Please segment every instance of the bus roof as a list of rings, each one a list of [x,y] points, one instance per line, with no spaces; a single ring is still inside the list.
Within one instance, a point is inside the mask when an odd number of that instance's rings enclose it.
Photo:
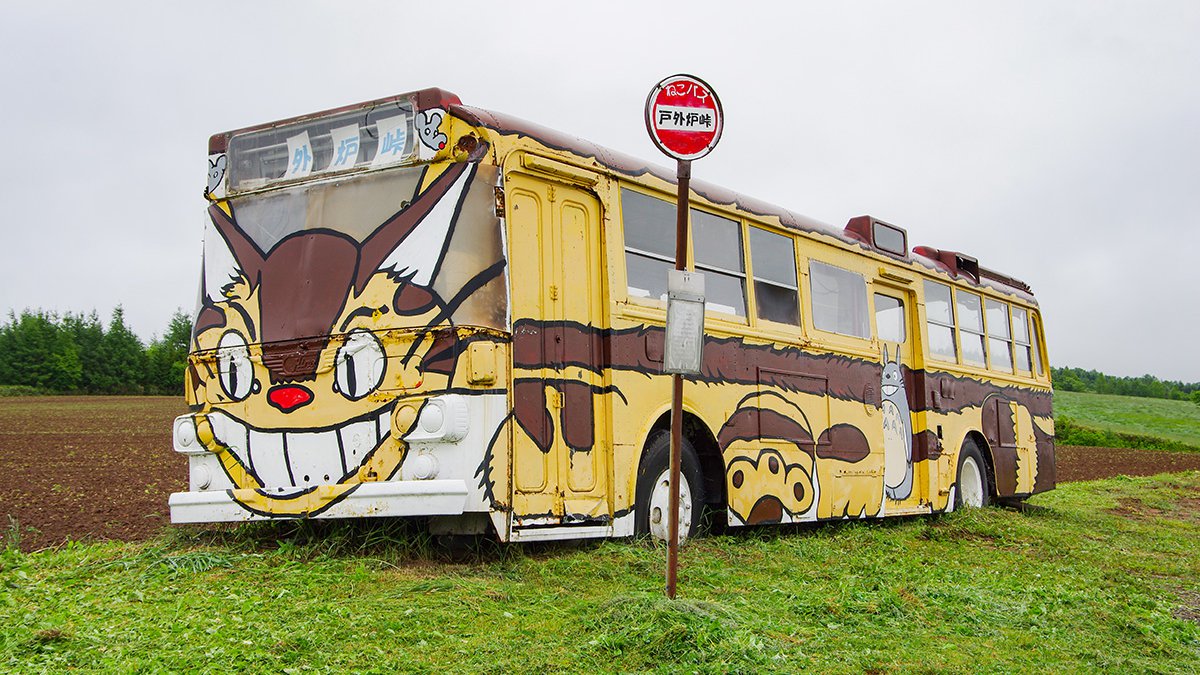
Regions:
[[[1016,278],[979,266],[975,258],[958,252],[939,250],[931,247],[917,246],[900,255],[881,250],[856,233],[850,225],[842,229],[755,198],[706,182],[693,179],[690,184],[692,190],[712,203],[726,205],[757,215],[777,218],[783,226],[803,232],[817,233],[892,259],[915,263],[958,280],[1017,296],[1031,304],[1037,305],[1030,287]],[[453,104],[448,107],[449,112],[475,126],[487,128],[503,135],[517,134],[531,137],[545,146],[570,152],[581,157],[591,158],[606,169],[633,177],[649,174],[671,184],[676,184],[675,171],[599,145],[589,141],[506,114],[461,104]]]
[[[868,216],[860,216],[851,220],[845,228],[839,228],[764,201],[701,180],[691,180],[691,189],[709,202],[734,208],[759,216],[777,218],[782,226],[801,232],[824,235],[841,243],[890,260],[913,263],[960,281],[1017,296],[1030,304],[1036,305],[1031,288],[1020,280],[980,266],[975,258],[962,253],[923,246],[908,247],[906,231]],[[458,95],[438,88],[429,88],[213,135],[210,139],[210,152],[224,152],[230,138],[238,134],[287,125],[362,108],[371,108],[388,103],[411,101],[416,111],[440,108],[473,125],[491,130],[498,134],[527,136],[550,148],[566,151],[583,158],[591,158],[599,167],[632,177],[651,175],[669,184],[676,184],[675,171],[599,145],[587,140],[533,123],[511,115],[462,104]],[[863,228],[864,219],[871,224],[879,223],[905,235],[905,246],[903,255],[872,244],[868,229]]]

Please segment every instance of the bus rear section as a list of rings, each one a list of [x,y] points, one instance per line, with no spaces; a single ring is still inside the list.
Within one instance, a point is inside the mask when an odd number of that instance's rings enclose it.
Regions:
[[[458,100],[436,89],[356,107],[216,136],[210,142],[208,206],[201,289],[185,388],[190,412],[174,421],[174,448],[189,460],[189,490],[170,496],[172,522],[204,522],[303,517],[443,516],[485,523],[493,502],[486,460],[508,410],[507,264],[495,202],[498,169],[485,160],[485,145],[446,114],[444,106]]]

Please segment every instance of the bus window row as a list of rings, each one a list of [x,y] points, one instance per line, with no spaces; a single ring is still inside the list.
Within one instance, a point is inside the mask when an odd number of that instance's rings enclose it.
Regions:
[[[622,189],[622,208],[624,223],[628,292],[630,296],[665,300],[667,271],[675,267],[676,206],[669,202],[627,189]],[[746,318],[748,303],[746,288],[747,277],[740,222],[693,208],[690,213],[695,268],[705,273],[706,287],[706,305],[709,310]],[[799,300],[793,239],[750,225],[749,244],[758,319],[795,325],[799,324]]]
[[[1029,376],[1034,369],[1039,377],[1043,375],[1043,367],[1037,346],[1036,322],[1027,309],[927,279],[924,283],[926,322],[930,356],[937,360]]]
[[[694,208],[690,212],[695,269],[706,274],[706,309],[746,319],[749,312],[744,245],[748,245],[755,314],[758,320],[800,326],[800,298],[794,238],[749,224],[743,240],[741,222]],[[1038,354],[1034,318],[1023,308],[934,281],[924,282],[928,352],[934,359],[1008,373],[1042,376],[1043,370]],[[667,271],[674,268],[676,216],[675,203],[622,187],[621,194],[624,229],[628,296],[665,300]],[[867,280],[862,274],[818,260],[808,261],[811,326],[820,331],[864,339],[873,338]],[[907,337],[904,301],[889,294],[873,293],[876,338],[884,341],[903,342]]]

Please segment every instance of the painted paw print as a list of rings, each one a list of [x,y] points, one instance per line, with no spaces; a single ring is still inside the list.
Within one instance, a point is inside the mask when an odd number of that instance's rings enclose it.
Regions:
[[[787,464],[779,450],[769,448],[761,451],[756,460],[745,456],[737,457],[730,461],[727,472],[728,480],[729,509],[746,524],[773,523],[791,521],[791,517],[809,511],[814,502],[815,492],[810,469],[801,464]]]

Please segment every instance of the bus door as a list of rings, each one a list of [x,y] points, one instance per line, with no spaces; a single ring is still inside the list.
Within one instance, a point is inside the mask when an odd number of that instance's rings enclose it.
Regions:
[[[602,523],[611,520],[609,403],[606,397],[601,328],[607,326],[600,202],[590,190],[598,178],[580,169],[541,157],[517,154],[520,166],[506,172],[505,196],[508,225],[514,365],[513,486],[514,526],[560,523]],[[561,176],[579,179],[564,182]]]
[[[916,420],[923,417],[912,412],[922,410],[920,385],[916,376],[922,366],[915,359],[918,336],[914,294],[908,289],[883,285],[876,281],[874,297],[876,332],[881,347],[882,369],[880,385],[881,421],[883,427],[885,512],[892,513],[918,507],[929,502],[929,463],[918,448],[917,439],[920,431]]]

